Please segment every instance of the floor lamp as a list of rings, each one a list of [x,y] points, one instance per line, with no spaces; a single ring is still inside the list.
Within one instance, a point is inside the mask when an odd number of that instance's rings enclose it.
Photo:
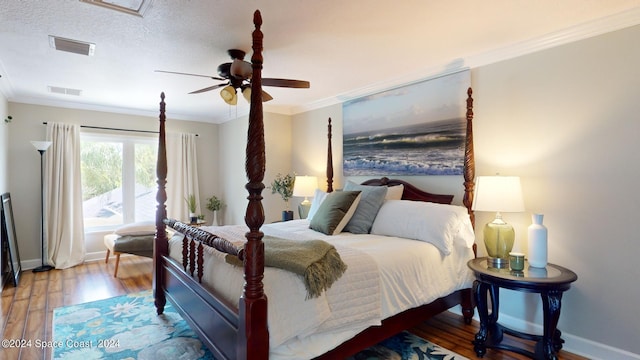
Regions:
[[[48,141],[30,141],[40,154],[41,175],[41,179],[40,183],[41,187],[41,247],[41,266],[34,269],[33,268],[33,272],[43,272],[48,271],[53,269],[54,267],[50,265],[45,265],[45,260],[44,227],[44,174],[43,158],[44,154],[49,147],[52,143]]]

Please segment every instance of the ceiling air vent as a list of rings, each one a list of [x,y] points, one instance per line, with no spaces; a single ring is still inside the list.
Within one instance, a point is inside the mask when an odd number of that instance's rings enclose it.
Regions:
[[[94,55],[95,48],[95,44],[76,40],[68,39],[63,38],[49,35],[49,42],[51,47],[57,50],[62,51],[69,52],[82,55],[90,56]]]
[[[78,89],[74,89],[61,87],[52,86],[48,86],[48,88],[49,92],[59,94],[80,96],[82,91]]]

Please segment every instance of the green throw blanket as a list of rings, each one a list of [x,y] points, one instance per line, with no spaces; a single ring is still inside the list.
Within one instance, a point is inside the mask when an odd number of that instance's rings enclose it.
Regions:
[[[348,267],[341,259],[339,254],[333,245],[321,240],[297,241],[265,236],[263,240],[265,248],[265,266],[283,269],[301,275],[307,291],[307,299],[320,296],[322,292],[330,288],[333,283],[339,279]],[[243,266],[242,262],[236,257],[232,255],[226,255],[226,262],[238,266]]]

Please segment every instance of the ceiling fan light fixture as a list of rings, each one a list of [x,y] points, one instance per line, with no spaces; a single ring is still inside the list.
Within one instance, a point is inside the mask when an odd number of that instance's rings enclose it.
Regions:
[[[246,85],[242,87],[242,94],[246,101],[250,103],[251,99],[251,86],[247,85]]]
[[[253,70],[251,64],[245,61],[238,59],[234,59],[230,67],[230,74],[237,78],[243,79],[247,79],[251,78]]]
[[[251,103],[252,92],[251,89],[251,78],[253,74],[253,65],[244,60],[245,52],[238,49],[231,49],[227,52],[233,61],[220,64],[217,68],[219,77],[213,76],[171,71],[155,70],[158,72],[194,76],[207,77],[216,80],[227,81],[226,83],[218,84],[206,87],[189,93],[190,94],[198,94],[221,88],[220,95],[225,102],[230,105],[237,105],[238,89],[247,102]],[[289,88],[310,88],[309,81],[275,78],[261,78],[261,82],[262,86],[269,86]],[[274,99],[273,97],[262,89],[260,96],[263,103]]]
[[[251,95],[252,91],[250,85],[246,85],[242,87],[242,94],[246,101],[250,103],[251,101]],[[274,99],[271,95],[264,91],[262,91],[262,102],[266,102],[272,100]]]
[[[226,86],[221,90],[220,95],[225,102],[230,105],[236,105],[237,103],[237,97],[235,88],[233,86],[227,85],[229,86]]]

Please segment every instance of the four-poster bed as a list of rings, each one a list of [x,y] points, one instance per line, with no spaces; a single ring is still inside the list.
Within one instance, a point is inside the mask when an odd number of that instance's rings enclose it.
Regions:
[[[416,303],[399,310],[383,301],[378,312],[384,316],[364,319],[362,328],[350,328],[348,323],[326,332],[320,331],[326,317],[311,325],[309,334],[300,336],[296,339],[281,334],[283,326],[277,326],[275,313],[284,321],[299,322],[297,316],[314,319],[312,312],[287,315],[286,308],[322,307],[326,298],[330,298],[330,292],[341,292],[340,286],[351,288],[350,273],[359,271],[354,261],[360,256],[375,256],[376,250],[367,245],[342,252],[350,242],[360,244],[360,236],[367,238],[373,235],[328,236],[318,233],[311,235],[330,242],[337,247],[348,267],[343,276],[318,299],[305,299],[289,305],[280,290],[272,290],[281,283],[297,281],[274,280],[276,276],[293,276],[279,269],[265,268],[265,235],[279,235],[288,224],[271,224],[263,226],[264,213],[261,201],[265,168],[265,143],[261,94],[262,38],[260,12],[254,13],[252,90],[246,155],[248,203],[242,235],[247,238],[241,246],[228,238],[241,231],[237,228],[225,231],[222,227],[214,229],[216,234],[167,219],[165,202],[167,198],[165,189],[167,170],[165,138],[165,111],[164,94],[161,95],[158,161],[158,206],[156,220],[157,233],[154,248],[153,290],[158,314],[162,313],[167,300],[182,315],[217,359],[266,359],[274,355],[273,343],[283,347],[277,351],[287,351],[290,341],[297,346],[305,346],[307,340],[315,338],[328,339],[324,348],[315,355],[319,359],[332,359],[343,358],[403,330],[414,326],[432,316],[456,305],[462,305],[465,320],[470,321],[473,311],[470,283],[466,261],[474,256],[471,203],[473,196],[474,165],[472,139],[472,100],[469,88],[467,102],[467,137],[465,150],[464,199],[465,230],[471,229],[471,235],[444,249],[418,241],[395,237],[391,239],[401,245],[391,245],[387,242],[381,246],[403,247],[400,252],[424,251],[433,254],[434,264],[440,261],[452,270],[448,281],[442,293],[415,295]],[[450,204],[454,196],[427,193],[404,181],[383,178],[368,181],[362,184],[370,187],[403,185],[402,200],[389,200],[389,204],[402,205],[404,201]],[[333,172],[331,142],[331,119],[328,121],[327,193],[333,192]],[[299,237],[309,236],[309,224],[299,220],[291,223]],[[233,267],[223,261],[229,256],[243,260],[243,267],[234,272]],[[166,225],[177,231],[178,235],[168,239]],[[212,275],[212,268],[223,269],[223,275]],[[458,220],[459,209],[452,211],[446,211]],[[215,282],[208,277],[223,276]],[[267,302],[266,290],[272,291]],[[300,284],[290,286],[305,289]],[[402,278],[409,285],[412,280]],[[213,262],[217,256],[221,261]],[[381,242],[379,235],[375,240]],[[451,255],[446,254],[454,248]]]

